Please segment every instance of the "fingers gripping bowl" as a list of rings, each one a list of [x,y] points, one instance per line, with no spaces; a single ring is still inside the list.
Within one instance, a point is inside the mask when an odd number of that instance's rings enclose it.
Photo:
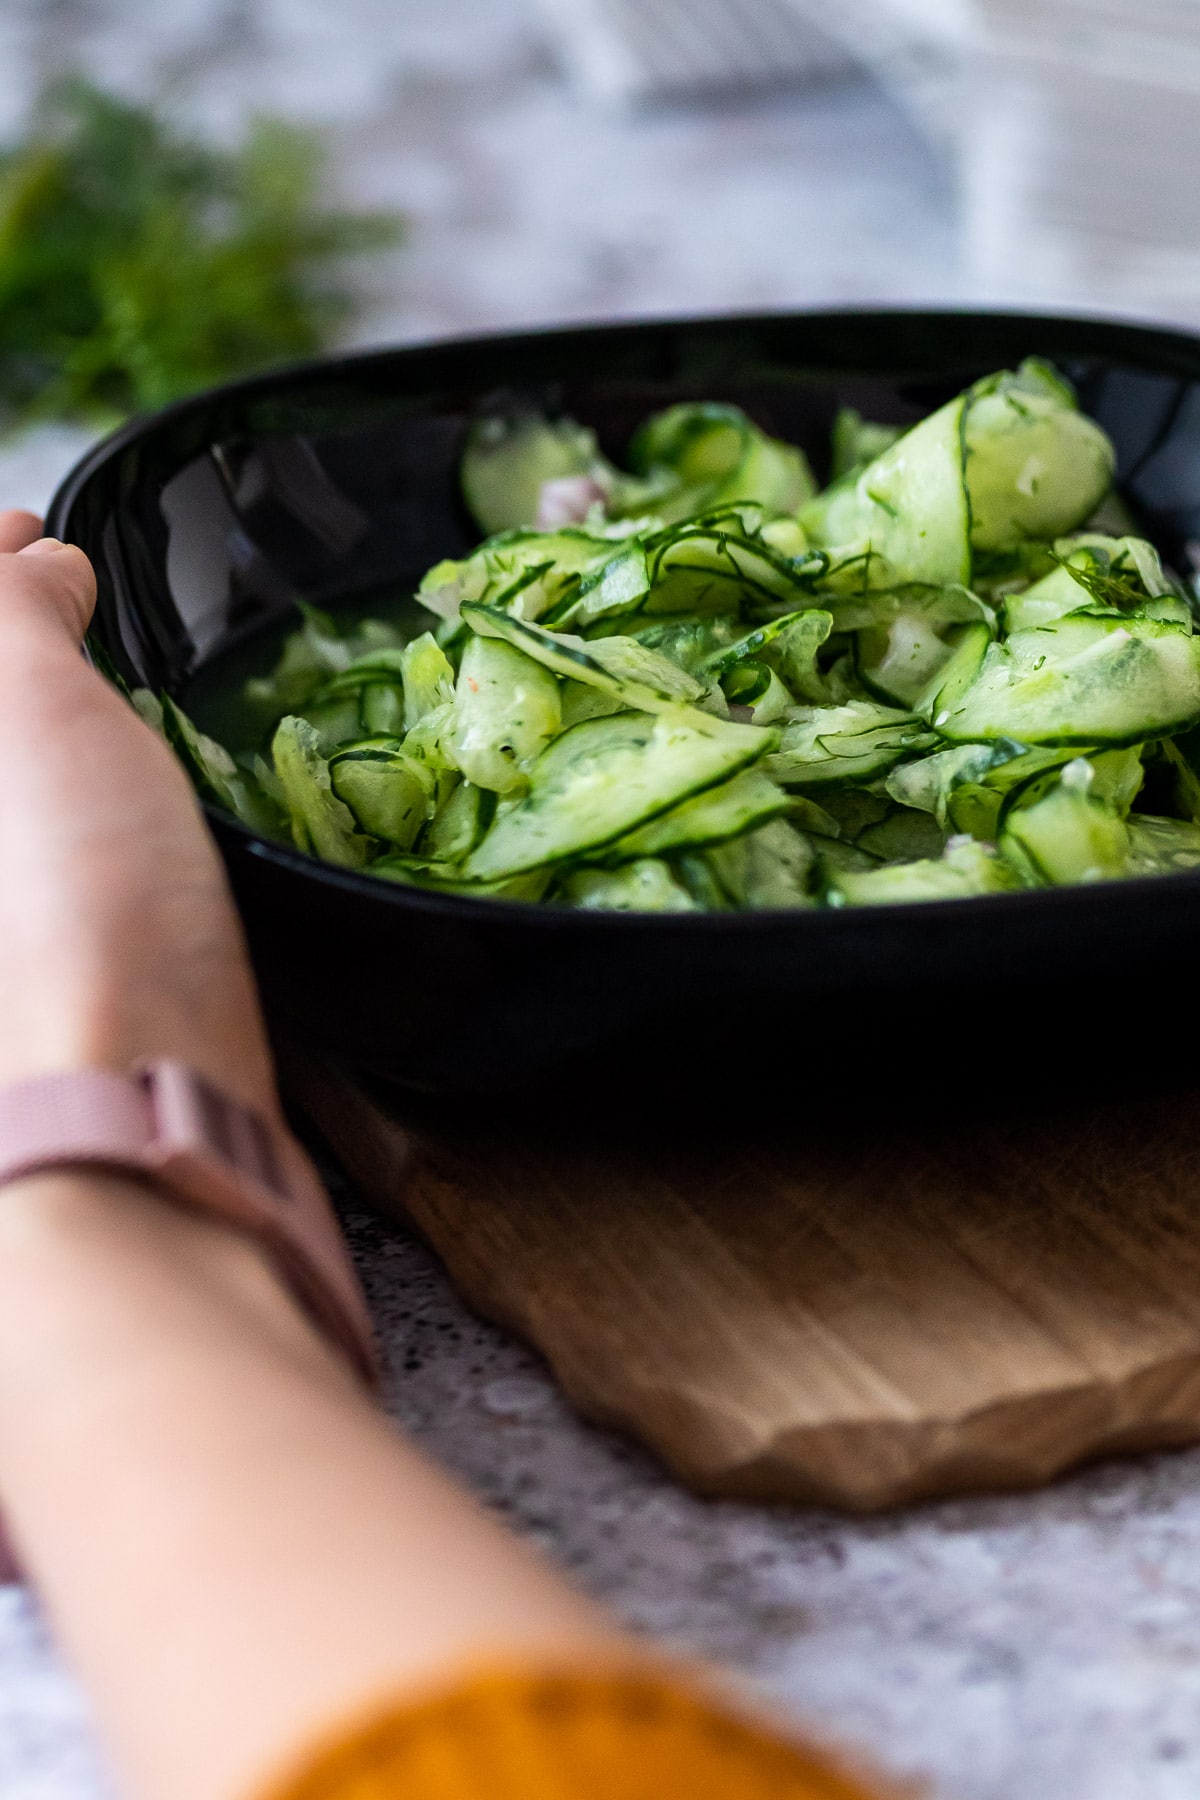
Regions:
[[[431,565],[468,558],[481,534],[460,497],[460,461],[474,420],[496,407],[579,419],[614,458],[646,418],[695,401],[741,408],[769,438],[800,447],[827,480],[831,427],[850,410],[893,431],[946,408],[970,381],[1033,356],[1053,360],[1115,446],[1119,489],[1136,525],[1184,575],[1200,524],[1200,346],[1188,337],[1122,326],[982,315],[840,314],[611,328],[407,350],[314,365],[208,394],[118,434],[77,469],[55,500],[50,529],[83,545],[96,562],[101,594],[92,642],[124,680],[201,706],[208,670],[268,673],[296,596],[345,620],[370,616],[412,592]],[[960,1076],[1013,1050],[1058,1062],[1095,1056],[1094,1030],[1115,1031],[1186,986],[1200,877],[1189,873],[900,906],[876,905],[867,879],[840,910],[625,913],[521,904],[394,882],[317,862],[214,809],[210,817],[228,861],[271,1012],[377,1072],[434,1091],[523,1092],[565,1083],[582,1101],[613,1101],[648,1081],[660,1099],[674,1092],[856,1087],[869,1064],[874,1083],[903,1084],[899,1041],[923,1042]],[[724,696],[738,706],[770,662],[740,672],[719,645]]]

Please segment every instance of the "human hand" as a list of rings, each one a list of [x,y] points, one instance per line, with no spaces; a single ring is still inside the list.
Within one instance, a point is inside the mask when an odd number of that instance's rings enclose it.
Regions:
[[[220,862],[190,785],[168,747],[82,659],[79,648],[96,598],[93,572],[82,551],[40,537],[41,523],[29,513],[0,511],[0,1050],[0,1081],[87,1065],[125,1070],[138,1057],[178,1057],[260,1112],[277,1111],[270,1059],[245,946]]]

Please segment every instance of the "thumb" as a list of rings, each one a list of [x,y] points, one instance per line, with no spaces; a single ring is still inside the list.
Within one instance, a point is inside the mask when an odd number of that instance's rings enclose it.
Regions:
[[[0,554],[0,637],[12,626],[34,627],[40,630],[50,626],[68,635],[75,646],[80,644],[92,614],[96,596],[96,584],[91,564],[80,549],[43,537],[10,554]]]

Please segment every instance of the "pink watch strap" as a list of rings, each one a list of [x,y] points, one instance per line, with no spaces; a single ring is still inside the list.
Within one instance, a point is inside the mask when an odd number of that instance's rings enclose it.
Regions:
[[[0,1090],[0,1184],[51,1168],[82,1167],[126,1172],[150,1181],[175,1200],[217,1216],[257,1238],[304,1309],[368,1385],[378,1382],[378,1368],[369,1314],[326,1193],[308,1159],[287,1132],[238,1103],[181,1063],[157,1060],[127,1076],[96,1068],[33,1077]],[[4,1579],[4,1552],[0,1542],[0,1579]]]

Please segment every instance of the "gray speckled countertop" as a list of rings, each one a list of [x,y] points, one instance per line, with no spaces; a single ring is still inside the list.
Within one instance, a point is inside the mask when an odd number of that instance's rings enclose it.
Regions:
[[[634,1445],[576,1421],[534,1355],[463,1311],[428,1252],[371,1219],[354,1220],[352,1238],[389,1356],[394,1414],[499,1512],[646,1632],[726,1662],[789,1712],[941,1800],[1193,1800],[1200,1788],[1200,1452],[1108,1464],[1038,1495],[944,1503],[865,1523],[815,1511],[699,1501],[678,1490]],[[12,1593],[0,1602],[0,1795],[5,1800],[91,1800],[105,1792],[79,1700],[29,1602]]]
[[[1107,1465],[1031,1497],[953,1502],[864,1523],[807,1510],[702,1502],[683,1494],[635,1446],[575,1421],[535,1356],[463,1311],[429,1253],[374,1221],[353,1220],[353,1242],[391,1362],[394,1413],[495,1508],[644,1630],[726,1662],[792,1714],[943,1800],[1192,1800],[1200,1791],[1200,1452]],[[532,5],[523,0],[257,0],[8,0],[0,8],[0,131],[15,121],[36,71],[73,59],[135,90],[187,75],[182,105],[214,130],[228,129],[249,102],[318,115],[336,132],[349,184],[363,198],[400,200],[413,220],[409,246],[381,278],[362,341],[580,317],[875,299],[962,297],[948,180],[908,125],[866,82],[724,108],[627,115],[601,112],[564,86]],[[95,1800],[108,1791],[80,1697],[25,1595],[0,1591],[0,1800]],[[0,495],[40,506],[86,438],[54,429],[0,450]]]

